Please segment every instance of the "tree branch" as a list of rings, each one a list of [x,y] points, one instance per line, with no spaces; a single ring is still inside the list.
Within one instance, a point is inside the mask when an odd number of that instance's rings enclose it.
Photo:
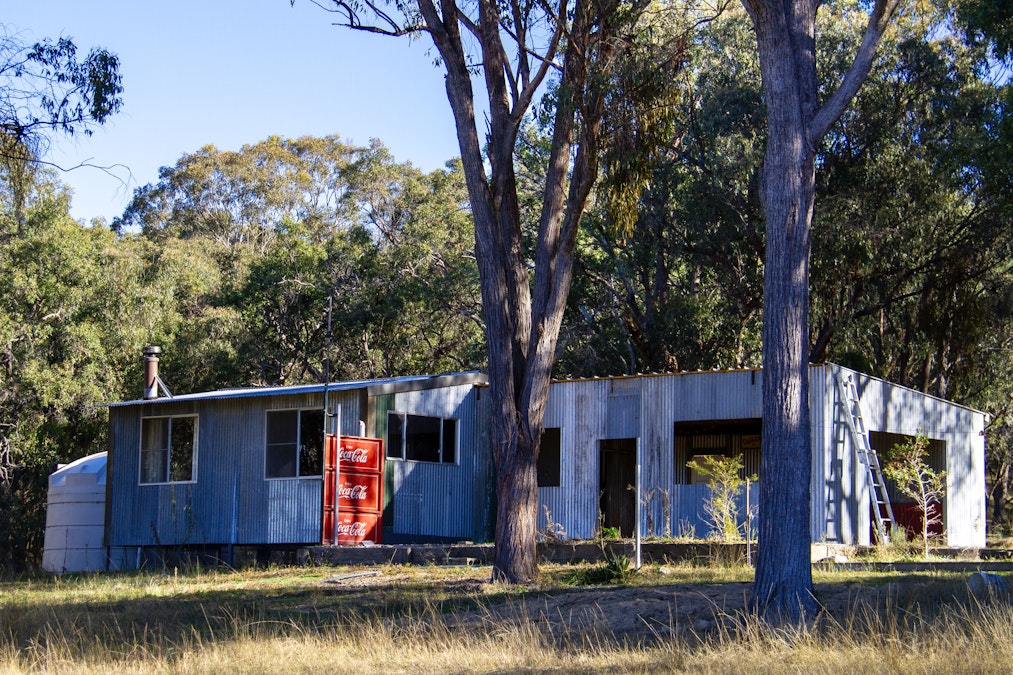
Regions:
[[[308,0],[313,4],[327,12],[344,16],[344,20],[334,24],[355,30],[395,37],[399,37],[428,31],[428,27],[421,23],[408,24],[402,25],[390,15],[383,11],[376,3],[365,0],[361,4],[375,15],[386,28],[380,26],[362,23],[357,10],[354,4],[340,0],[332,0],[326,3],[321,0]],[[291,5],[295,5],[295,0],[290,0]]]
[[[815,148],[821,141],[847,108],[867,77],[875,57],[878,45],[900,0],[876,0],[864,34],[862,43],[853,61],[840,86],[820,108],[810,123],[808,129],[807,138],[810,148]]]

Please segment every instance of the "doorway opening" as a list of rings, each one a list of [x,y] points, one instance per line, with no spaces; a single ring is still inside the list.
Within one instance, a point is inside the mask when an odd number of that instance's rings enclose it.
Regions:
[[[630,537],[634,534],[636,514],[636,438],[628,439],[609,439],[600,441],[599,511],[602,528],[618,528],[621,537]]]

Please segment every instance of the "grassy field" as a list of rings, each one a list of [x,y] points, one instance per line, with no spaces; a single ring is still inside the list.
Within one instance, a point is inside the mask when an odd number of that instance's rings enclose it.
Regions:
[[[741,610],[752,572],[746,567],[651,566],[622,584],[578,585],[596,577],[593,568],[545,567],[539,583],[522,589],[488,584],[489,568],[388,566],[380,568],[277,568],[241,571],[201,570],[28,579],[0,584],[0,673],[35,672],[167,673],[384,672],[427,673],[461,672],[785,672],[854,673],[1013,672],[1013,609],[1007,594],[976,598],[967,591],[966,575],[816,572],[817,596],[828,609],[813,626],[789,630],[768,628]]]

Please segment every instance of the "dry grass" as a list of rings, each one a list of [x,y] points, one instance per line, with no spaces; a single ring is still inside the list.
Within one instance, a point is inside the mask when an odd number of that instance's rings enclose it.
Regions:
[[[729,598],[740,592],[750,572],[743,568],[648,567],[631,588],[574,589],[561,583],[568,569],[548,566],[539,583],[523,590],[487,584],[489,569],[390,567],[376,574],[350,577],[363,569],[331,568],[91,576],[0,584],[0,673],[39,672],[64,673],[378,672],[405,673],[571,672],[858,673],[1012,672],[1013,665],[1013,609],[1007,596],[978,600],[968,595],[962,577],[942,575],[905,576],[884,574],[827,572],[816,577],[819,595],[838,600],[816,624],[800,629],[773,629],[742,613],[711,602],[707,622],[677,626],[674,610],[669,625],[632,634],[613,632],[608,609],[622,596],[670,594],[673,605],[686,602],[696,589],[729,589]],[[572,608],[577,601],[593,603],[598,620],[590,623],[550,622],[525,608],[549,599]]]

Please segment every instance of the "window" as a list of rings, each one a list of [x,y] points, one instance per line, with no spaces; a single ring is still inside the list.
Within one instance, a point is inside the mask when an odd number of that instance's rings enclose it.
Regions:
[[[388,425],[387,454],[388,458],[451,464],[456,462],[457,434],[457,419],[436,417],[390,412],[388,416]]]
[[[561,441],[561,430],[557,428],[545,428],[542,433],[537,466],[537,487],[560,487]]]
[[[197,445],[197,416],[177,416],[175,417],[161,417],[141,418],[140,476],[140,484],[152,484],[174,482],[194,482],[194,469],[195,449]]]
[[[314,410],[287,410],[267,412],[266,431],[266,463],[265,474],[266,478],[290,478],[312,476],[322,476],[324,412],[320,409]]]

